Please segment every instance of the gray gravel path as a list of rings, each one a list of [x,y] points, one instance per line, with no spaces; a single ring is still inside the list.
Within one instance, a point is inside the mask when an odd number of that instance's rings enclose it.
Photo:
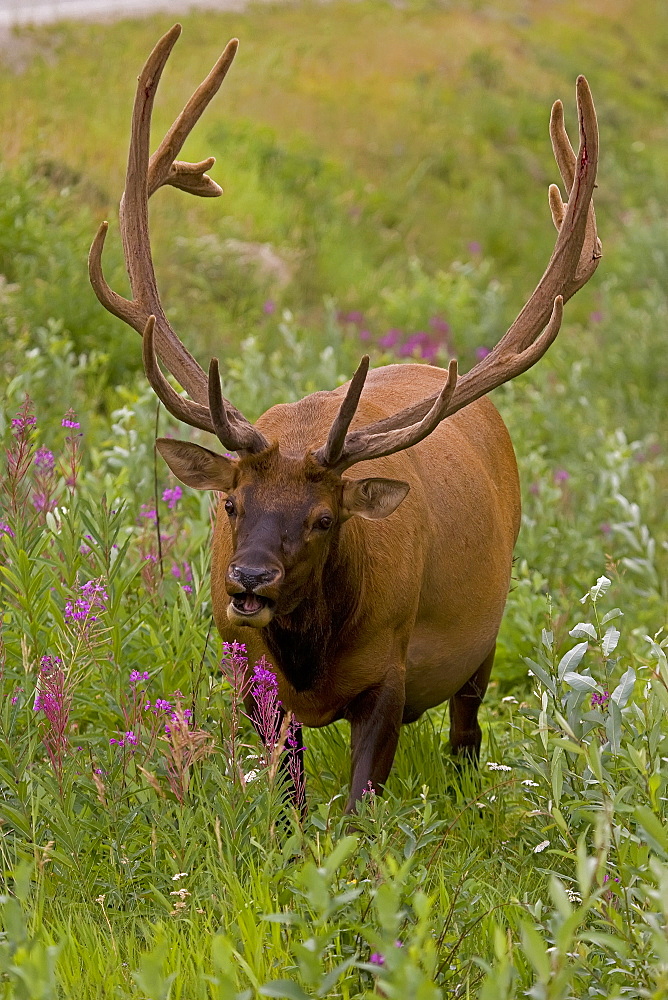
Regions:
[[[0,28],[7,28],[14,25],[43,24],[66,19],[100,19],[141,16],[160,11],[165,11],[177,15],[182,15],[192,8],[196,7],[224,11],[242,10],[246,5],[246,0],[0,0]]]

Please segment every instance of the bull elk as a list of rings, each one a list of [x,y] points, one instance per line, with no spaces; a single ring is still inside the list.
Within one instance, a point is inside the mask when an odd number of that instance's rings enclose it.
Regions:
[[[201,196],[218,196],[222,190],[207,174],[215,158],[192,164],[176,159],[188,135],[222,83],[238,47],[233,39],[173,124],[155,153],[149,157],[151,113],[160,76],[181,29],[176,24],[158,43],[141,71],[134,105],[126,184],[120,207],[120,226],[133,300],[121,297],[106,284],[100,263],[108,224],[103,222],[91,247],[88,272],[100,303],[143,335],[143,362],[149,382],[170,413],[184,423],[216,435],[230,457],[189,442],[159,438],[158,449],[177,478],[190,487],[221,492],[212,552],[212,598],[216,625],[224,641],[245,641],[251,664],[263,655],[274,665],[281,702],[303,725],[321,727],[344,717],[351,725],[352,773],[348,812],[370,784],[380,790],[390,773],[401,725],[418,719],[424,711],[449,699],[452,751],[477,759],[481,740],[478,711],[488,683],[510,579],[513,548],[520,526],[520,495],[515,455],[506,427],[486,394],[535,365],[558,335],[564,303],[590,279],[601,256],[592,201],[598,154],[597,122],[589,87],[581,75],[576,85],[581,144],[576,156],[565,130],[561,102],[552,107],[550,131],[556,161],[569,195],[565,205],[556,184],[549,187],[549,204],[558,235],[547,269],[515,321],[491,352],[468,373],[458,378],[456,360],[446,369],[422,364],[395,364],[370,371],[365,356],[349,384],[268,409],[253,426],[222,394],[217,359],[205,374],[171,328],[159,299],[149,240],[148,198],[164,183]],[[189,395],[177,394],[163,374],[158,358]]]

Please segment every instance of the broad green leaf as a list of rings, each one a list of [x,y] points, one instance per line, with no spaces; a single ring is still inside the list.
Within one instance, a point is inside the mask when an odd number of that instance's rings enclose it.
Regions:
[[[588,648],[588,640],[576,645],[563,656],[558,666],[558,675],[559,679],[563,679],[567,671],[571,672],[576,670],[583,658]]]
[[[609,741],[612,752],[616,755],[620,752],[622,729],[622,717],[619,705],[612,700],[609,705],[609,713],[606,722],[606,735]]]
[[[573,629],[569,631],[569,635],[575,638],[584,638],[588,636],[595,641],[598,637],[595,627],[591,623],[581,622],[576,625]]]
[[[606,631],[602,641],[602,650],[605,657],[609,657],[617,646],[620,636],[619,630],[612,624]]]
[[[564,682],[577,691],[592,691],[597,687],[597,683],[594,678],[582,675],[575,672],[566,672],[563,677]]]
[[[630,666],[624,674],[611,696],[611,701],[617,704],[620,709],[624,707],[632,693],[634,688],[636,677],[635,670]]]

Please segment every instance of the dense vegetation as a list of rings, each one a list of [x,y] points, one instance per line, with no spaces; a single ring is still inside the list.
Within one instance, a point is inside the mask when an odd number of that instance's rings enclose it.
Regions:
[[[523,483],[523,525],[494,677],[483,712],[483,759],[479,772],[456,771],[448,755],[445,708],[405,729],[386,796],[365,801],[354,834],[341,816],[348,752],[345,725],[307,733],[307,817],[282,816],[273,757],[262,749],[238,705],[239,655],[222,650],[212,627],[208,580],[211,498],[178,488],[152,451],[156,428],[175,431],[139,374],[139,338],[104,313],[87,286],[85,252],[100,217],[115,219],[134,78],[165,19],[24,32],[3,49],[0,85],[0,427],[5,455],[0,472],[0,848],[4,893],[0,900],[0,996],[21,998],[359,998],[664,997],[668,989],[668,926],[666,542],[667,117],[664,66],[668,13],[660,3],[505,3],[256,7],[241,15],[192,14],[162,83],[155,129],[164,129],[232,33],[243,39],[239,61],[186,151],[192,159],[218,154],[224,201],[197,203],[178,192],[160,191],[154,222],[159,277],[173,322],[203,362],[213,350],[224,360],[227,394],[249,414],[346,379],[366,349],[376,364],[409,356],[442,362],[455,353],[465,367],[496,341],[537,280],[554,241],[544,191],[555,175],[547,134],[548,105],[561,95],[572,127],[574,77],[587,73],[599,110],[602,152],[597,209],[605,257],[591,284],[570,304],[560,338],[536,369],[494,394],[516,444]],[[123,288],[120,249],[111,244],[109,278]]]

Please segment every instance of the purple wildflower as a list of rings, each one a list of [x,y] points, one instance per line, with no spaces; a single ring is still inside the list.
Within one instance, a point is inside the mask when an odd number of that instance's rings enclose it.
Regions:
[[[65,415],[61,422],[61,426],[66,428],[75,429],[80,428],[80,422],[76,419],[76,415],[72,408],[70,408]]]
[[[16,436],[23,434],[36,426],[36,417],[28,411],[28,408],[24,405],[21,409],[16,417],[12,419],[11,424],[12,427]]]
[[[86,626],[98,620],[97,616],[91,612],[95,609],[105,611],[108,596],[100,580],[91,580],[81,586],[80,591],[80,596],[66,603],[64,613],[67,620],[87,623]]]
[[[167,712],[172,712],[173,710],[171,703],[164,699],[156,699],[154,706],[155,710]]]
[[[34,710],[43,713],[46,721],[42,729],[42,739],[62,792],[62,781],[65,756],[69,747],[69,742],[66,734],[72,697],[72,693],[59,657],[43,656],[41,660],[38,692],[35,699]]]
[[[554,481],[558,484],[566,482],[570,479],[570,475],[568,471],[564,469],[557,469],[554,473]]]
[[[375,952],[370,955],[369,962],[370,964],[378,966],[383,966],[385,963],[385,956],[381,953]]]
[[[477,361],[481,361],[489,355],[492,351],[487,347],[482,345],[476,348],[475,355]]]
[[[402,331],[392,327],[387,333],[378,338],[378,343],[380,347],[390,349],[395,347],[399,341],[402,335]]]
[[[468,249],[471,254],[477,255],[481,254],[482,250],[482,244],[478,241],[470,241],[468,244]]]
[[[167,503],[169,509],[174,509],[182,497],[183,490],[178,485],[173,488],[164,490],[162,496],[163,502]]]
[[[610,698],[610,694],[607,690],[600,694],[594,692],[591,697],[591,707],[600,707],[605,709]]]
[[[418,331],[408,337],[404,344],[400,348],[398,353],[402,357],[411,357],[418,353],[420,357],[426,360],[432,360],[436,355],[438,348],[426,331]]]
[[[263,305],[263,311],[265,315],[273,315],[276,310],[276,305],[275,301],[271,299],[267,299]]]
[[[55,466],[55,458],[53,453],[46,448],[42,447],[36,451],[33,460],[34,464],[40,471],[47,472],[51,472]]]
[[[260,661],[254,666],[250,692],[255,704],[252,714],[252,720],[270,754],[278,741],[281,719],[281,703],[278,697],[278,686],[276,676],[269,668],[266,660],[263,656]]]
[[[142,504],[140,514],[141,517],[149,519],[156,520],[156,509],[152,508],[147,504]]]
[[[141,681],[149,681],[149,674],[147,671],[141,672],[134,670],[130,674],[129,680],[130,684],[135,684]]]
[[[429,321],[431,329],[436,333],[441,335],[443,337],[447,337],[451,330],[450,324],[444,319],[438,316],[433,316]]]
[[[14,539],[15,534],[8,524],[0,522],[0,535],[5,534]]]

